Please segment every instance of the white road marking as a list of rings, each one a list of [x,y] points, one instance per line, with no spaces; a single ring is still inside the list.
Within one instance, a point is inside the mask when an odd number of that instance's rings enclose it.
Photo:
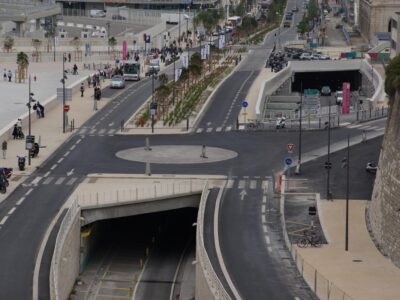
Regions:
[[[76,144],[79,144],[82,140],[83,139],[78,139],[76,142]]]
[[[262,223],[265,224],[266,222],[266,216],[264,214],[260,217],[262,218]]]
[[[8,217],[9,216],[4,216],[6,217],[2,217],[4,218],[0,221],[0,225],[2,225],[7,221]]]
[[[76,178],[72,178],[65,184],[67,185],[71,185],[78,179]]]
[[[348,128],[353,129],[353,128],[357,128],[362,126],[365,124],[355,124],[357,125],[352,125],[348,126]]]
[[[302,300],[298,297],[293,298],[296,300]]]
[[[263,202],[261,209],[262,207],[262,212],[264,215],[266,208],[266,206]]]
[[[231,131],[232,127],[233,126],[228,126],[227,128],[226,126],[226,131]]]
[[[21,197],[20,200],[19,199],[16,203],[16,205],[20,205],[25,199],[25,197]]]
[[[52,181],[54,177],[48,177],[42,184],[48,185],[46,184],[48,184]]]
[[[196,132],[197,133],[201,133],[203,130],[203,128],[198,128]]]
[[[54,170],[57,166],[57,164],[55,164],[49,169]]]
[[[370,130],[374,130],[380,128],[377,126],[372,126],[368,129]]]
[[[60,163],[65,159],[63,158],[61,158],[56,162]]]
[[[115,129],[110,129],[108,132],[108,134],[112,134],[115,133]]]
[[[67,151],[63,156],[65,157],[69,155],[70,153],[70,151]]]
[[[272,252],[272,248],[269,246],[267,246],[267,250],[270,252]]]
[[[90,134],[94,134],[96,131],[96,129],[92,129],[89,133]]]
[[[255,179],[260,179],[260,176],[254,176]]]
[[[70,147],[70,149],[71,151],[75,149],[76,147],[76,145],[74,145]]]
[[[38,176],[30,183],[36,185],[40,182],[40,180],[43,178],[39,176]]]
[[[106,130],[107,129],[103,129],[99,130],[98,134],[104,134]]]
[[[250,189],[256,189],[257,187],[257,181],[255,180],[251,180],[250,183],[250,187],[249,185]]]
[[[265,236],[266,241],[267,245],[270,245],[270,240],[269,236]]]
[[[245,187],[246,181],[244,180],[239,180],[238,185],[238,189],[243,189]]]
[[[25,194],[27,197],[33,190],[33,188],[32,188],[28,190]]]
[[[48,173],[47,171],[43,177],[45,177],[49,176],[50,172],[49,170]]]
[[[216,132],[221,132],[222,131],[222,127],[218,127],[217,129],[216,127]]]
[[[16,207],[14,207],[11,209],[10,210],[8,213],[8,215],[14,214],[13,213],[16,209]]]
[[[263,225],[263,230],[266,235],[268,233],[268,229],[266,225]]]
[[[244,179],[248,179],[250,177],[248,176],[243,176]]]
[[[212,131],[214,129],[211,127],[209,128],[207,128],[206,132],[208,133]]]
[[[234,183],[234,180],[228,180],[227,183],[226,188],[232,188]]]
[[[80,130],[80,134],[84,134],[87,130],[88,129],[84,128]]]
[[[65,179],[65,177],[61,177],[54,183],[57,185],[63,184],[62,183]]]

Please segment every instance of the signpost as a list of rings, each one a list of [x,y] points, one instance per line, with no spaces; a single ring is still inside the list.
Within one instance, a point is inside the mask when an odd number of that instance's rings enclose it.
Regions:
[[[287,147],[288,153],[292,153],[294,148],[294,144],[293,143],[289,143],[288,145],[287,143]]]
[[[244,114],[243,112],[244,118],[244,123],[246,123],[246,116],[247,114],[246,109],[248,106],[248,102],[245,100],[242,101],[242,106],[244,110]]]

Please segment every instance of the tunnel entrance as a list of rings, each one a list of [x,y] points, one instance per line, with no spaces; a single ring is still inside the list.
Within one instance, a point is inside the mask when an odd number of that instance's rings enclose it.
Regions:
[[[315,89],[320,90],[324,86],[328,86],[331,88],[332,92],[336,92],[338,90],[342,90],[342,84],[345,82],[349,82],[350,84],[351,91],[358,91],[362,84],[362,74],[357,70],[352,71],[340,71],[318,72],[295,72],[292,85],[292,91],[296,92],[300,92],[302,84],[303,91],[305,89]]]
[[[120,218],[97,221],[82,228],[81,247],[82,251],[81,260],[81,275],[78,283],[74,288],[74,292],[86,298],[91,295],[94,299],[109,299],[122,298],[131,299],[135,292],[135,300],[144,299],[169,299],[171,293],[180,293],[181,286],[187,283],[193,286],[193,298],[194,296],[194,281],[195,267],[192,263],[195,259],[195,241],[196,227],[192,225],[197,221],[197,208],[184,208],[179,209]],[[182,282],[183,277],[188,280]]]

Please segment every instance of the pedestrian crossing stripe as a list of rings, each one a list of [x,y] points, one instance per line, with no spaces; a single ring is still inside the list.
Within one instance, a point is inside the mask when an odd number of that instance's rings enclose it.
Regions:
[[[215,128],[215,132],[223,132],[223,131],[227,132],[231,131],[233,127],[231,126],[229,126],[225,127],[221,126],[219,127],[215,127],[217,128],[212,127],[202,128],[197,128],[195,132],[197,133],[201,133],[205,131],[205,132],[210,133],[214,131]]]
[[[213,128],[207,128],[206,132],[208,132],[206,133],[212,132]]]
[[[225,186],[225,189],[230,189],[234,188],[241,189],[251,189],[249,190],[262,189],[265,194],[268,190],[269,183],[271,179],[269,178],[265,180],[257,179],[244,179],[244,176],[243,179],[228,179]]]

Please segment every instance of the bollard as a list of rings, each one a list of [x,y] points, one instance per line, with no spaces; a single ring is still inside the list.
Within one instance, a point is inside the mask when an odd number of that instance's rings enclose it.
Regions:
[[[186,126],[186,130],[189,131],[189,116],[187,119]]]
[[[121,120],[120,129],[122,133],[124,129],[124,120]]]
[[[151,176],[151,170],[150,163],[148,162],[146,162],[146,170],[145,171],[148,176]]]
[[[146,144],[145,151],[151,151],[152,149],[150,146],[149,139],[150,138],[146,137],[145,142]]]
[[[204,145],[202,145],[202,151],[200,157],[203,158],[208,158],[206,155],[206,146]]]
[[[239,118],[237,118],[236,123],[236,128],[238,131],[239,127]]]

